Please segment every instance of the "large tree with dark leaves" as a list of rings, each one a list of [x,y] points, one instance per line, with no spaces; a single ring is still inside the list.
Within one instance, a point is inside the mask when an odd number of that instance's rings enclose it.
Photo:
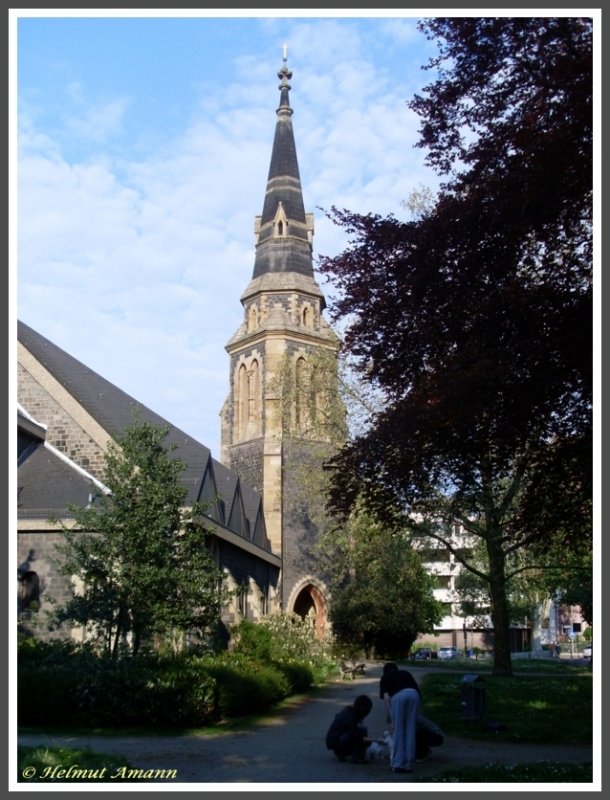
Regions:
[[[350,246],[338,257],[321,259],[320,268],[340,291],[331,313],[346,322],[345,344],[361,371],[385,393],[386,406],[372,418],[369,431],[346,446],[333,461],[332,509],[347,512],[361,495],[381,515],[407,514],[415,526],[450,548],[464,565],[475,569],[489,587],[495,642],[494,674],[511,675],[507,591],[509,554],[561,532],[566,542],[591,536],[592,276],[592,21],[588,18],[438,18],[422,20],[421,31],[438,43],[439,55],[429,65],[437,70],[435,80],[409,103],[421,118],[420,145],[444,180],[434,205],[411,222],[332,209],[329,216],[350,234]],[[475,567],[433,521],[462,523],[467,533],[485,544],[486,570]]]

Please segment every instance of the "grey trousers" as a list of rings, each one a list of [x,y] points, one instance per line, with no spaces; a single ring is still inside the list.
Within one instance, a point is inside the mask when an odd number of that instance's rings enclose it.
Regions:
[[[416,754],[416,737],[417,719],[420,703],[419,693],[415,689],[408,688],[398,691],[391,699],[391,712],[393,728],[393,741],[391,766],[412,770],[414,766]]]

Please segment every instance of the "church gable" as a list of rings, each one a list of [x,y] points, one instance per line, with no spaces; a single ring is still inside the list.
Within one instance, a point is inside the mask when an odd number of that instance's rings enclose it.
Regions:
[[[260,546],[265,546],[267,539],[261,495],[251,489],[245,484],[240,482],[241,494],[243,507],[247,518],[249,522],[249,532],[250,540]]]
[[[264,518],[261,505],[259,504],[258,512],[254,518],[254,524],[251,533],[251,540],[257,545],[262,547],[267,540]]]
[[[210,457],[206,466],[197,501],[203,505],[205,515],[218,522],[224,525],[226,521],[216,485],[214,474],[212,457]]]
[[[242,499],[238,484],[237,489],[233,497],[233,503],[229,515],[229,519],[228,523],[230,528],[239,532],[245,539],[250,540],[250,523],[245,513]]]

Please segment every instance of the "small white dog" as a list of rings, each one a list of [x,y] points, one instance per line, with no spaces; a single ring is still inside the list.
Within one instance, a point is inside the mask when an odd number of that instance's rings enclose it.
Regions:
[[[366,754],[367,761],[377,761],[390,760],[392,749],[392,735],[387,731],[385,731],[382,740],[377,740],[372,742],[367,749]]]

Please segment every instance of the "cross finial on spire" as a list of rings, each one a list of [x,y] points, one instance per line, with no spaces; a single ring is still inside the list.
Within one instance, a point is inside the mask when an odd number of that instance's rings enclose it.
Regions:
[[[288,46],[285,42],[282,47],[283,53],[283,62],[282,66],[278,72],[278,78],[282,79],[278,88],[281,90],[290,90],[290,85],[288,82],[292,77],[292,73],[287,66],[287,56]],[[282,105],[289,106],[287,94]]]

